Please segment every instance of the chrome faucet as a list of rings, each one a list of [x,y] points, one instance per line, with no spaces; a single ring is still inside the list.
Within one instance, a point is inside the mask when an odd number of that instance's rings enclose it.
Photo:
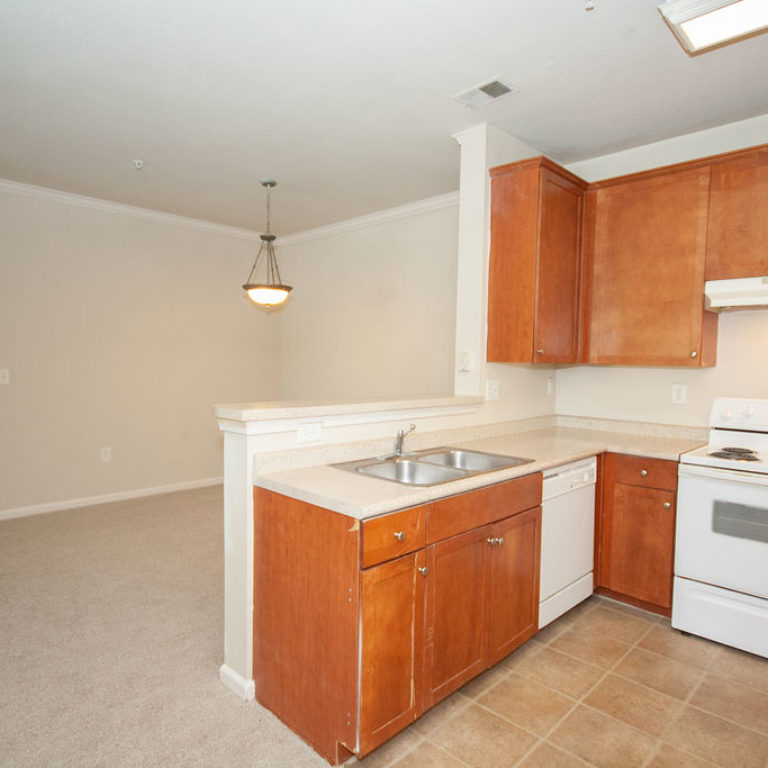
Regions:
[[[402,456],[402,451],[403,441],[405,437],[416,429],[416,425],[412,423],[407,431],[401,429],[397,432],[395,444],[395,456]]]

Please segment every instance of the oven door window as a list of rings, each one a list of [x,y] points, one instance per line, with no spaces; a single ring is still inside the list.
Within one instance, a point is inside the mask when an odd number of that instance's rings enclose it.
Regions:
[[[715,499],[713,506],[712,525],[713,532],[744,539],[768,543],[768,509]]]

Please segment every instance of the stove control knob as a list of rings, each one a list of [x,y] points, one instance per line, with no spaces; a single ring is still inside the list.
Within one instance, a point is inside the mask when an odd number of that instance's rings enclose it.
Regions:
[[[721,415],[724,420],[730,420],[732,415],[731,412],[728,408],[726,408],[722,411]]]
[[[748,405],[744,407],[743,412],[742,412],[744,417],[750,417],[754,415],[754,407],[750,405]]]

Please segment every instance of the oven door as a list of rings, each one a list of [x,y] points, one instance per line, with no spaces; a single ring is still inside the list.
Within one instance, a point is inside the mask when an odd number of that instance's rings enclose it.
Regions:
[[[676,536],[675,575],[759,597],[768,598],[768,475],[680,464],[679,471]]]

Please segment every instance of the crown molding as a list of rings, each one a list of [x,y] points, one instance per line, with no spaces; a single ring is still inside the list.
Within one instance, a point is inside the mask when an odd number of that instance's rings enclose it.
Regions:
[[[251,241],[259,241],[260,233],[250,230],[154,210],[53,189],[0,178],[0,191],[27,197],[109,213],[146,219],[167,223],[210,233],[228,236]]]
[[[250,230],[130,205],[0,178],[0,192],[4,192],[109,213],[147,219],[240,239],[257,242],[261,233]],[[339,234],[363,229],[373,226],[457,205],[459,201],[458,192],[451,192],[328,225],[284,236],[279,236],[277,242],[282,248]]]
[[[417,215],[458,205],[460,194],[456,191],[387,209],[363,216],[308,230],[280,237],[277,242],[282,248],[335,235],[363,229],[373,226]]]

